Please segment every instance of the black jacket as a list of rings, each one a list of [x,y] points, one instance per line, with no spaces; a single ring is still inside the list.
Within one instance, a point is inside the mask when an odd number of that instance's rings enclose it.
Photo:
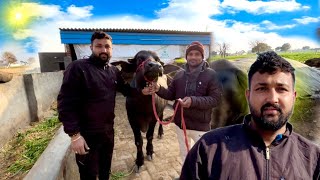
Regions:
[[[205,62],[201,68],[201,70],[196,78],[196,83],[195,92],[192,94],[187,91],[188,85],[187,70],[182,70],[177,73],[168,88],[168,90],[161,86],[157,94],[161,97],[168,100],[175,100],[179,98],[183,98],[187,96],[191,96],[192,103],[189,108],[184,108],[184,117],[187,129],[201,131],[207,131],[211,129],[210,125],[212,109],[218,105],[221,99],[222,93],[222,86],[219,81],[215,71],[213,69],[209,68],[207,63]],[[182,128],[181,123],[180,107],[179,107],[174,120],[175,124],[181,128]],[[177,104],[177,100],[174,105],[175,107]]]
[[[226,127],[213,130],[205,134],[193,147],[188,154],[183,166],[180,179],[182,180],[189,179],[228,179],[251,180],[269,180],[280,179],[291,180],[298,179],[309,180],[313,179],[316,180],[320,178],[320,148],[308,140],[292,131],[292,126],[287,122],[287,131],[282,135],[278,135],[269,147],[266,147],[261,137],[249,126],[250,116],[246,116],[244,124]]]
[[[58,96],[58,104],[59,120],[63,123],[65,132],[70,135],[79,132],[88,134],[93,133],[105,132],[113,129],[114,120],[115,114],[114,114],[116,91],[120,91],[125,95],[129,95],[134,92],[129,85],[124,83],[119,71],[115,66],[107,65],[102,61],[91,56],[89,59],[76,60],[69,65],[65,71],[63,81],[60,92]]]

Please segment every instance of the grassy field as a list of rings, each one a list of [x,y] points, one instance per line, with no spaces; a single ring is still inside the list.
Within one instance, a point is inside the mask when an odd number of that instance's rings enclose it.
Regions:
[[[320,58],[320,52],[308,51],[306,52],[279,52],[278,54],[285,58],[287,58],[298,61],[302,63],[304,63],[306,60],[314,58]],[[247,54],[247,55],[229,56],[223,58],[220,56],[215,56],[210,58],[209,61],[221,59],[234,60],[245,58],[256,58],[256,54]]]

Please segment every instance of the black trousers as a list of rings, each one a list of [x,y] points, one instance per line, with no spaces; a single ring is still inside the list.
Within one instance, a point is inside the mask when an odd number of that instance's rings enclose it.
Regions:
[[[114,130],[110,131],[103,133],[86,134],[82,134],[88,145],[90,149],[88,153],[89,154],[81,155],[76,154],[76,158],[77,164],[79,168],[80,178],[82,180],[96,180],[97,177],[99,177],[99,180],[108,180],[110,172],[113,151],[114,143]]]

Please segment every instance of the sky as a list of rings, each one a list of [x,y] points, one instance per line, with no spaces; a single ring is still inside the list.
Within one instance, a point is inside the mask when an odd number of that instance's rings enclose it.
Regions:
[[[320,42],[316,35],[316,28],[320,27],[320,0],[260,0],[256,1],[250,0],[116,0],[4,0],[0,0],[0,53],[7,51],[13,52],[21,62],[31,57],[38,59],[38,52],[64,52],[64,46],[60,40],[59,28],[124,28],[155,29],[214,32],[214,43],[227,43],[231,53],[243,50],[247,51],[251,49],[251,43],[257,41],[264,42],[273,48],[281,46],[285,43],[290,43],[293,49],[300,49],[304,46],[315,48],[320,47]]]

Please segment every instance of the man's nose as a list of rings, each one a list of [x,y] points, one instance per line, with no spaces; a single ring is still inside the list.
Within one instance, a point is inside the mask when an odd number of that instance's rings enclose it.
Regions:
[[[273,104],[278,103],[279,99],[279,95],[275,89],[271,89],[268,94],[267,98],[268,102],[272,103]]]

